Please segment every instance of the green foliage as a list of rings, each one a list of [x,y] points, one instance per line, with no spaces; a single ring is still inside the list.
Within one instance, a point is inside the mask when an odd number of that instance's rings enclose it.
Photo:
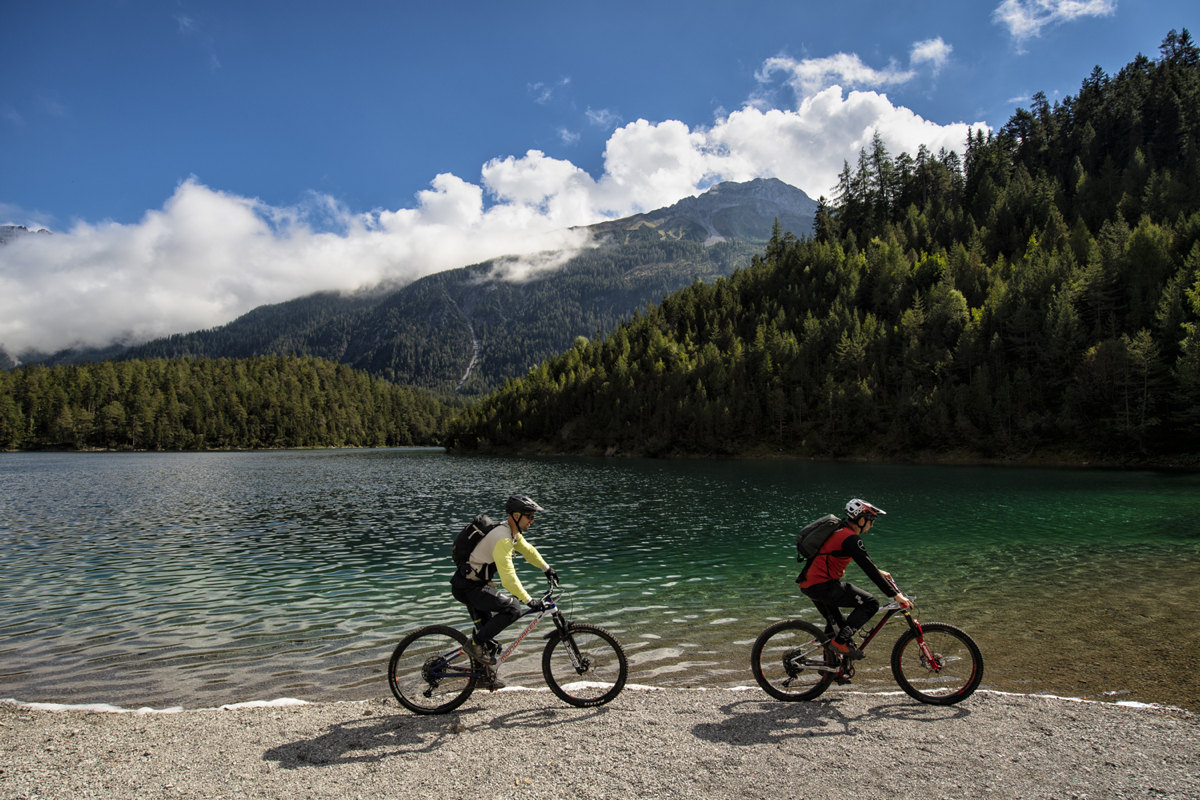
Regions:
[[[1051,106],[1041,94],[996,134],[972,133],[963,159],[952,153],[890,156],[879,138],[841,173],[833,202],[820,201],[813,237],[798,239],[777,229],[762,255],[728,277],[682,289],[624,322],[611,336],[581,342],[512,381],[456,418],[449,440],[458,448],[531,447],[557,451],[726,454],[769,449],[811,455],[887,454],[955,450],[986,456],[1018,456],[1040,449],[1133,458],[1193,457],[1200,442],[1200,76],[1199,54],[1186,31],[1166,37],[1158,62],[1140,57],[1112,78],[1096,69],[1075,97]]]
[[[115,449],[168,450],[285,447],[367,447],[435,444],[451,410],[441,401],[420,391],[400,387],[340,365],[317,359],[279,356],[242,359],[157,359],[47,367],[34,365],[0,373],[0,449]]]

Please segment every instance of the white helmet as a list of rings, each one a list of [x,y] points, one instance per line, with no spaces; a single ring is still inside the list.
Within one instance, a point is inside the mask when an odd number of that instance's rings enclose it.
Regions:
[[[849,519],[853,520],[866,515],[873,519],[880,515],[885,515],[886,512],[870,503],[858,498],[853,498],[846,505],[846,510]]]

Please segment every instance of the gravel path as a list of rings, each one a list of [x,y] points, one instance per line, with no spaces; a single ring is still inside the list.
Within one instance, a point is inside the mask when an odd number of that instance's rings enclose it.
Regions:
[[[507,798],[845,798],[1200,798],[1200,717],[1185,711],[979,692],[957,708],[923,706],[902,694],[833,693],[812,703],[781,703],[755,690],[628,690],[601,709],[571,709],[545,691],[476,692],[457,712],[420,718],[388,700],[148,714],[37,710],[0,702],[0,798],[438,798],[501,796]]]

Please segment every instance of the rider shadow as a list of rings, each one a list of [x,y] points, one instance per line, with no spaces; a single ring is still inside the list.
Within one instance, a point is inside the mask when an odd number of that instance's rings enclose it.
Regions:
[[[332,725],[321,735],[272,748],[264,753],[263,761],[276,761],[284,769],[294,769],[356,763],[376,763],[394,757],[434,751],[465,729],[461,716],[477,713],[470,710],[452,715],[434,716],[415,716],[404,714],[356,719]]]
[[[835,696],[821,700],[798,703],[781,703],[769,700],[745,699],[720,707],[726,718],[713,722],[701,723],[693,727],[693,735],[712,742],[743,746],[777,743],[790,739],[854,736],[861,734],[860,722],[875,718],[935,722],[968,715],[967,709],[932,706],[915,706],[903,700],[867,709],[860,713],[846,713]]]

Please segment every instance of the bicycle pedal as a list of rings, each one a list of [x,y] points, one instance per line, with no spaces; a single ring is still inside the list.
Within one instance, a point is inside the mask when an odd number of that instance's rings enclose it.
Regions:
[[[843,677],[845,676],[835,678],[835,682],[840,685],[846,685],[852,683],[852,679],[849,677]]]

